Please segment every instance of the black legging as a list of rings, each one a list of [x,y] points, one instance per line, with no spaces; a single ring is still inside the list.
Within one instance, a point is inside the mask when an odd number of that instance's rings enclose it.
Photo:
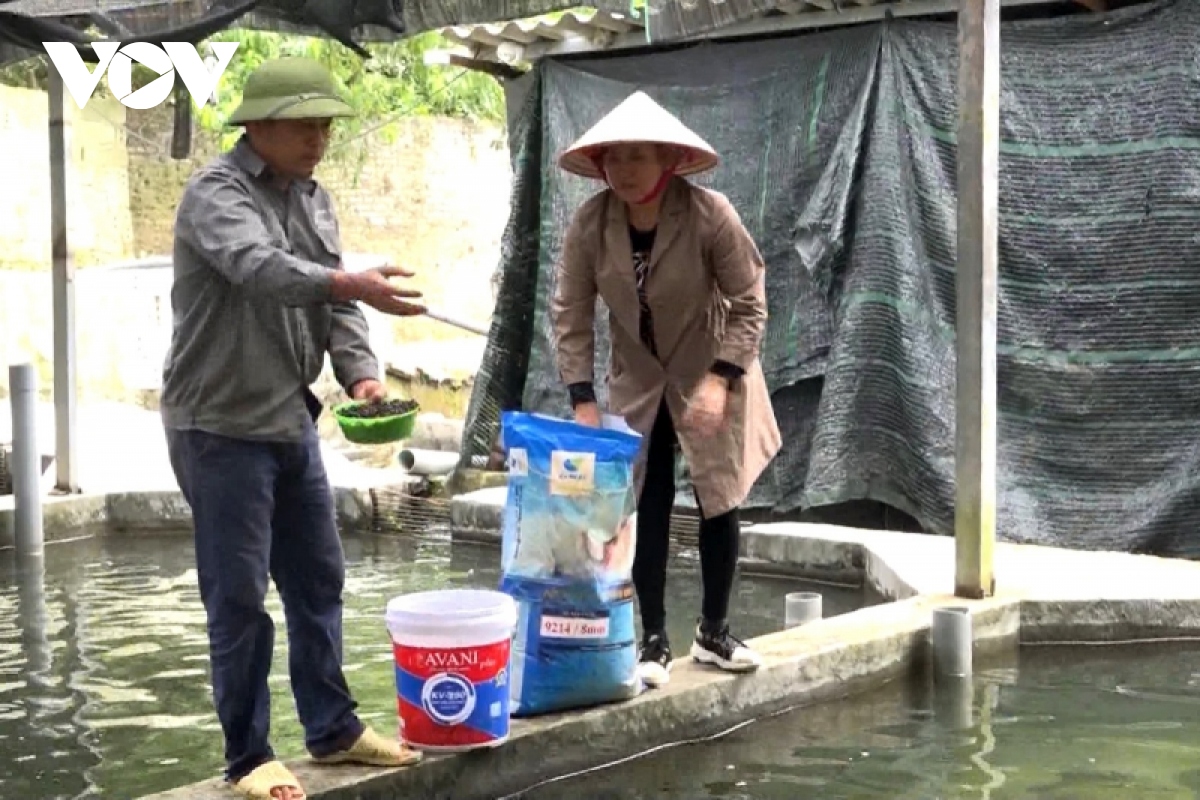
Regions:
[[[675,455],[678,444],[676,433],[667,406],[664,401],[660,406],[649,440],[644,484],[638,506],[637,539],[632,575],[639,602],[644,631],[663,631],[665,627],[665,585],[670,544],[669,527],[675,496]],[[701,507],[699,545],[703,590],[702,615],[706,621],[720,623],[726,619],[738,558],[740,528],[737,508],[713,518],[706,518]]]

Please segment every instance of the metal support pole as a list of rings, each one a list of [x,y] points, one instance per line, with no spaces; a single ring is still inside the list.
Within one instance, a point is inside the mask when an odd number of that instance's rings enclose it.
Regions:
[[[490,333],[488,329],[469,323],[435,310],[426,310],[424,316],[447,325],[484,337],[488,337]]]
[[[12,424],[12,460],[11,469],[15,504],[15,547],[19,558],[40,556],[43,552],[43,520],[41,496],[41,456],[37,441],[37,372],[31,363],[9,366],[9,384]]]
[[[77,470],[76,372],[74,267],[68,241],[67,161],[68,153],[64,87],[59,73],[51,66],[48,71],[48,98],[52,263],[53,337],[54,356],[53,363],[55,419],[56,490],[74,494],[79,491]]]
[[[993,553],[995,534],[996,424],[997,217],[998,195],[1000,55],[1000,0],[961,0],[959,15],[959,114],[957,144],[958,196],[956,460],[956,559],[955,592],[958,596],[977,599],[994,594]]]

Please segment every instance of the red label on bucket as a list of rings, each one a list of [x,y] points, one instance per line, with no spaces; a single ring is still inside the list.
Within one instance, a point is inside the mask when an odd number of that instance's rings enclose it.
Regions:
[[[399,711],[405,741],[417,747],[448,749],[463,749],[488,745],[505,739],[509,731],[509,698],[508,673],[510,642],[506,640],[482,646],[457,648],[416,648],[394,643]]]

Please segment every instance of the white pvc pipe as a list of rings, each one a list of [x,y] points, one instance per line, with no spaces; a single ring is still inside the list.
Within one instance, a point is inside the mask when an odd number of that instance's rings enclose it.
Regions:
[[[14,563],[17,588],[17,624],[20,629],[26,676],[36,679],[45,679],[53,666],[53,650],[48,633],[51,620],[47,609],[45,579],[45,561],[44,557],[22,554]]]
[[[18,557],[41,556],[44,548],[43,514],[41,492],[42,473],[40,452],[37,441],[37,376],[33,364],[26,363],[9,366],[9,385],[12,421],[12,462],[10,466],[15,504],[15,544]]]
[[[955,678],[971,677],[973,669],[973,643],[972,620],[969,609],[962,607],[942,607],[934,609],[931,630],[931,641],[936,676]]]
[[[791,628],[822,619],[823,614],[822,594],[815,592],[793,592],[785,595],[785,628]]]
[[[941,675],[936,677],[934,691],[934,717],[946,727],[952,730],[969,730],[974,724],[974,687],[973,680],[970,676],[956,677]]]
[[[441,476],[449,474],[457,467],[460,455],[456,452],[439,451],[420,449],[403,449],[398,456],[399,464],[410,474],[424,476]]]

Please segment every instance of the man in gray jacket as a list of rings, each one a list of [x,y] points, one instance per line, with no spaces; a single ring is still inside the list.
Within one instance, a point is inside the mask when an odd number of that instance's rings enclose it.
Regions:
[[[194,174],[184,192],[176,218],[172,300],[174,324],[161,401],[173,470],[193,513],[200,593],[207,613],[214,700],[226,741],[226,778],[246,796],[283,800],[304,797],[295,777],[275,759],[270,743],[269,677],[275,628],[263,605],[270,576],[282,597],[287,625],[291,687],[309,751],[317,762],[400,766],[415,760],[417,754],[367,728],[359,719],[341,667],[344,562],[330,485],[322,462],[315,422],[322,407],[310,390],[329,354],[337,381],[356,399],[378,401],[385,396],[380,367],[369,347],[367,325],[357,301],[399,317],[424,313],[417,292],[396,287],[389,279],[412,274],[392,266],[351,274],[341,269],[342,247],[331,198],[311,177],[328,144],[332,119],[352,114],[323,65],[304,58],[267,61],[252,74],[230,123],[246,126],[237,146]]]

